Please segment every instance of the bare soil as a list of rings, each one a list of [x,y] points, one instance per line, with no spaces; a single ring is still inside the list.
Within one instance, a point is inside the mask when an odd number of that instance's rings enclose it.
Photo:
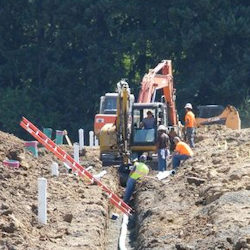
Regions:
[[[195,156],[191,159],[187,160],[180,168],[176,175],[164,181],[159,181],[149,178],[138,185],[136,196],[137,226],[137,249],[177,249],[181,250],[196,249],[250,249],[250,129],[244,129],[239,132],[217,126],[203,128],[198,130],[197,137],[197,142],[195,150]]]
[[[25,151],[23,141],[11,135],[0,132],[0,242],[0,249],[105,249],[105,245],[107,241],[107,223],[110,217],[110,204],[105,194],[97,185],[91,185],[87,179],[83,181],[73,174],[66,173],[66,170],[61,164],[59,177],[51,177],[51,163],[56,160],[51,153],[41,146],[39,149],[39,158],[34,158],[30,153]],[[47,225],[38,224],[37,219],[37,184],[38,177],[46,177],[48,184],[48,221]],[[87,148],[85,155],[80,157],[82,163],[87,167],[91,165],[94,167],[91,171],[95,174],[101,171],[101,165],[98,159],[99,154],[99,150],[95,148]],[[114,191],[117,191],[116,173],[110,168],[102,180],[108,186]],[[19,160],[21,165],[19,169],[9,169],[1,163],[6,159],[12,159]],[[72,153],[72,149],[64,146],[64,149]]]
[[[218,126],[212,126],[197,130],[195,156],[182,164],[176,175],[160,181],[155,178],[157,172],[151,169],[150,176],[137,185],[134,199],[135,223],[132,228],[134,245],[129,249],[177,249],[181,250],[196,249],[250,249],[250,129],[235,131]],[[35,158],[24,149],[24,142],[12,135],[0,132],[0,249],[117,249],[118,234],[120,219],[116,222],[110,220],[111,212],[119,213],[115,208],[111,206],[105,193],[96,185],[90,185],[88,180],[81,180],[75,175],[66,173],[65,168],[60,164],[60,177],[51,177],[51,163],[58,160],[43,147],[39,146],[39,157]],[[37,224],[37,181],[38,177],[45,177],[48,182],[48,225]],[[80,158],[80,162],[86,167],[93,166],[92,173],[98,173],[103,169],[99,160],[99,148],[86,148],[85,152]],[[115,192],[122,196],[123,190],[118,184],[118,177],[115,167],[104,168],[109,172],[101,179],[105,184]],[[19,169],[9,169],[1,163],[6,159],[15,159],[20,161],[21,165]],[[65,150],[72,154],[74,149],[64,146]]]

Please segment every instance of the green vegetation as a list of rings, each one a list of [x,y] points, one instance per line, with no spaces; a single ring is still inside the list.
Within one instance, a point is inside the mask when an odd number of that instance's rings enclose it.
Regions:
[[[201,0],[197,1],[179,0],[172,1],[154,0],[143,1],[137,0],[43,0],[1,0],[0,13],[0,129],[22,137],[26,134],[18,125],[22,114],[39,126],[52,127],[56,129],[67,129],[71,136],[76,136],[78,127],[92,129],[94,116],[98,109],[100,96],[106,92],[113,92],[117,82],[122,78],[127,78],[132,90],[137,94],[142,76],[164,58],[173,60],[174,75],[177,91],[177,106],[181,111],[185,102],[191,102],[195,105],[202,104],[231,104],[241,109],[243,116],[249,121],[249,104],[245,101],[248,97],[250,86],[250,5],[249,1],[233,0]]]

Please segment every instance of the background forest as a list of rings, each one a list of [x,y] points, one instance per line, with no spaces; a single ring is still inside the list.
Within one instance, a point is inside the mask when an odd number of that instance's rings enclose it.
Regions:
[[[175,86],[177,90],[177,107],[182,116],[184,103],[190,102],[195,106],[202,104],[231,104],[239,108],[244,125],[250,127],[250,1],[238,0],[200,0],[194,1],[182,0],[48,0],[0,0],[0,129],[24,137],[26,133],[19,125],[20,117],[25,116],[38,126],[51,127],[55,129],[67,129],[70,136],[76,137],[78,128],[92,129],[94,117],[99,107],[99,98],[106,92],[114,91],[117,82],[122,78],[127,78],[131,88],[137,97],[142,77],[149,69],[154,67],[163,59],[171,59],[173,64]]]

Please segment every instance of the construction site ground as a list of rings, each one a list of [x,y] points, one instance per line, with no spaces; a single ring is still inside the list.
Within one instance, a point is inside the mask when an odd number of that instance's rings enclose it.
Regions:
[[[127,244],[128,249],[176,249],[180,250],[201,249],[250,249],[250,129],[235,131],[219,126],[204,127],[197,130],[195,156],[182,164],[176,175],[172,176],[160,181],[155,178],[157,171],[152,169],[149,176],[137,184],[134,199],[132,203],[135,213],[129,229]],[[68,174],[63,165],[49,152],[43,147],[39,145],[39,155],[37,159],[24,149],[24,142],[12,135],[0,132],[0,249],[117,249],[121,220],[121,214],[118,220],[110,220],[112,212],[120,214],[118,210],[111,206],[106,195],[98,186],[90,184],[87,179],[81,180],[73,174]],[[38,203],[37,198],[37,181],[38,177],[45,177],[48,182],[48,223],[44,225],[39,224],[37,220]],[[103,170],[99,157],[99,149],[87,147],[80,157],[80,163],[86,167],[93,166],[92,173],[96,174]],[[103,182],[118,195],[122,196],[124,189],[118,185],[117,167],[105,167],[108,173],[102,178]],[[5,159],[20,160],[20,169],[10,169],[2,164]],[[51,177],[51,164],[54,160],[60,164],[60,177]],[[62,147],[72,155],[73,149],[67,146]]]

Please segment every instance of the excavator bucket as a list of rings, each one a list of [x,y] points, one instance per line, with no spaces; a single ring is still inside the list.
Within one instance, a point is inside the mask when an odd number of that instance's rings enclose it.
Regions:
[[[241,121],[239,115],[239,114],[236,108],[230,105],[228,105],[225,109],[223,106],[219,105],[207,105],[203,106],[198,106],[199,111],[199,115],[196,119],[197,128],[205,125],[220,124],[232,129],[241,129]]]

